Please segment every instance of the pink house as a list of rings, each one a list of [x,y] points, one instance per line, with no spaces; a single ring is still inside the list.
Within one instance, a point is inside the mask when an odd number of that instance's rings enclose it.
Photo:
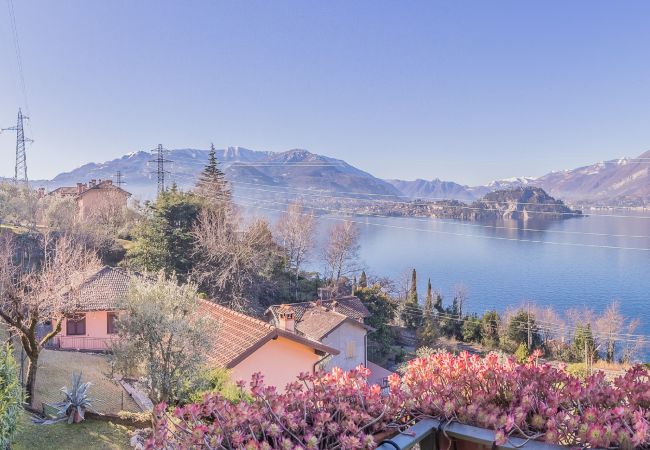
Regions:
[[[128,199],[132,195],[118,186],[113,185],[111,180],[100,180],[98,181],[93,179],[87,184],[78,182],[76,187],[61,187],[54,190],[48,195],[60,195],[66,197],[73,197],[77,200],[79,218],[83,220],[89,220],[96,216],[107,216],[126,208]]]
[[[261,372],[264,376],[265,383],[281,389],[294,380],[302,373],[314,373],[324,360],[339,353],[337,349],[307,337],[298,335],[257,319],[202,299],[199,307],[200,315],[214,321],[215,332],[212,338],[212,347],[207,356],[208,361],[218,367],[229,369],[232,380],[249,381],[254,373]]]
[[[64,320],[61,332],[48,343],[49,347],[64,349],[77,350],[106,351],[110,349],[112,341],[117,338],[115,323],[118,313],[118,305],[128,292],[131,276],[124,269],[106,266],[91,276],[82,284],[74,316]]]

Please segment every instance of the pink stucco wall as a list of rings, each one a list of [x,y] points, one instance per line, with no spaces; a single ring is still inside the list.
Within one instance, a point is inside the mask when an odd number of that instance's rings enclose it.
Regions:
[[[107,311],[96,311],[85,313],[86,319],[86,335],[79,335],[67,336],[66,320],[63,321],[62,330],[58,337],[59,344],[61,348],[72,349],[99,350],[108,350],[110,347],[110,340],[116,338],[116,335],[107,333]]]
[[[118,211],[122,208],[126,208],[127,204],[128,196],[125,192],[109,189],[90,189],[78,198],[78,203],[80,218],[86,219],[97,213],[102,209],[104,214],[109,213],[114,210]]]
[[[231,379],[235,381],[239,380],[250,381],[252,375],[257,372],[263,372],[265,384],[275,386],[281,391],[289,383],[295,381],[299,374],[305,372],[312,373],[314,364],[323,357],[317,355],[313,349],[282,337],[269,341],[251,355],[241,362],[231,370]]]

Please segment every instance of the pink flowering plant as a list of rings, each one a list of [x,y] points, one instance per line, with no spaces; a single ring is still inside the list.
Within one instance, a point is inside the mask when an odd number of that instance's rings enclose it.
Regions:
[[[540,355],[538,351],[523,365],[492,353],[484,358],[466,353],[456,356],[446,353],[437,353],[410,361],[401,376],[396,374],[389,378],[390,393],[384,396],[379,386],[367,384],[368,370],[362,367],[350,372],[335,370],[329,374],[304,375],[281,392],[271,386],[265,386],[260,375],[254,376],[249,388],[249,401],[230,402],[218,394],[207,395],[201,403],[186,406],[169,413],[164,404],[156,407],[154,432],[147,442],[147,449],[345,449],[374,448],[380,439],[377,434],[398,431],[423,418],[434,418],[447,422],[453,421],[494,430],[496,444],[504,444],[513,436],[574,447],[633,448],[650,449],[650,375],[647,369],[638,365],[610,383],[601,372],[582,380],[559,368],[537,362]]]

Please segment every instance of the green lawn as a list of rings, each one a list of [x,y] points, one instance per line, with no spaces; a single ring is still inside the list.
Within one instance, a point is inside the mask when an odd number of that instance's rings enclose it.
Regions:
[[[32,423],[28,414],[24,413],[21,418],[17,435],[12,446],[12,450],[59,450],[82,449],[105,450],[124,450],[131,449],[129,444],[130,436],[130,430],[124,426],[102,421],[87,420],[79,424],[68,425],[66,422],[52,425],[39,425]]]

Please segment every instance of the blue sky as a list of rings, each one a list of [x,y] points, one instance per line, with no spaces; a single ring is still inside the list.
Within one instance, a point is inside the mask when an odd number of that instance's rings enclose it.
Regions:
[[[169,148],[238,145],[255,149],[280,151],[299,147],[345,160],[380,177],[446,179],[471,184],[517,175],[535,175],[621,156],[635,156],[650,148],[650,2],[558,1],[450,1],[446,2],[302,1],[217,2],[213,1],[14,1],[34,140],[28,155],[30,178],[50,177],[89,161],[106,161],[130,151],[153,148],[160,142]],[[7,7],[3,3],[0,16],[0,125],[12,126],[18,106],[22,105]],[[0,176],[13,172],[14,140],[11,134],[0,134]]]

